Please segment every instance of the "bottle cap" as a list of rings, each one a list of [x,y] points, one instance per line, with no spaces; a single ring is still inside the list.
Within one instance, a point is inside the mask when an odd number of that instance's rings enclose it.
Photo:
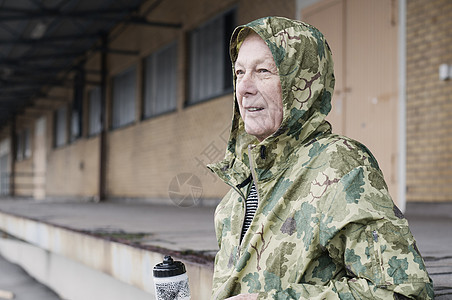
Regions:
[[[186,271],[185,266],[182,262],[178,261],[174,261],[171,256],[165,256],[163,262],[158,264],[154,266],[153,273],[154,277],[160,277],[158,278],[166,277],[170,277],[180,275],[185,273]]]

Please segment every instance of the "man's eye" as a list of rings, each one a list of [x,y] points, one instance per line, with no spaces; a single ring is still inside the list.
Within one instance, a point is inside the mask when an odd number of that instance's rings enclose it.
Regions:
[[[259,71],[257,72],[261,73],[265,73],[270,72],[268,69],[262,68],[257,70]]]
[[[239,69],[240,70],[236,70],[236,76],[243,75],[244,73],[244,71]]]

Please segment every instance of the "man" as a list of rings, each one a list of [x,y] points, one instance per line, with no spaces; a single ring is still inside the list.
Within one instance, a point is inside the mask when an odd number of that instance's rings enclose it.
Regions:
[[[351,139],[331,133],[331,125],[324,120],[330,109],[334,85],[333,64],[330,50],[322,34],[315,28],[302,22],[276,17],[270,17],[257,20],[236,29],[232,36],[230,49],[234,72],[235,94],[233,123],[226,156],[223,161],[208,167],[232,188],[216,209],[215,218],[216,233],[220,248],[216,257],[212,299],[433,299],[432,284],[405,219],[392,201],[376,160],[365,146]]]

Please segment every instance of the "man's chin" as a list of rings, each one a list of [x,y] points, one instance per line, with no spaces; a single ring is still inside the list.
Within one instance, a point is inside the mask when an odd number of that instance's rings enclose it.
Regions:
[[[245,126],[245,131],[250,135],[254,136],[255,137],[260,141],[261,141],[265,138],[262,138],[264,135],[262,131],[258,130],[257,130],[253,128],[247,129]]]

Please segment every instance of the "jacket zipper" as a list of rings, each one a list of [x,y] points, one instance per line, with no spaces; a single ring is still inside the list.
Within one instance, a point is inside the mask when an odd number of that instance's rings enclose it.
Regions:
[[[256,175],[254,168],[254,165],[251,156],[251,150],[256,145],[249,145],[248,148],[248,154],[252,180],[255,186],[258,200],[258,206],[260,202],[260,199],[259,192],[257,188]],[[245,203],[245,213],[242,218],[241,223],[243,224],[246,213],[246,199],[240,189],[235,186],[231,184],[229,184],[234,190],[238,192],[240,196],[244,199]],[[223,290],[227,283],[227,280],[224,284],[217,289],[217,293],[213,295],[213,299],[217,299],[219,293]],[[239,249],[241,249],[241,240],[239,244]],[[241,236],[241,231],[240,234]],[[239,238],[240,240],[240,235]]]
[[[245,203],[245,210],[246,208],[246,199],[243,194],[241,190],[236,186],[233,185],[228,182],[228,185],[232,187],[242,198]],[[218,296],[220,292],[222,292],[224,288],[227,284],[227,281],[226,281],[218,288],[216,293],[213,295],[213,299],[217,299]],[[243,219],[244,221],[245,213],[242,220],[242,225],[243,223]],[[241,247],[241,243],[239,243],[239,250]],[[239,242],[240,240],[240,234],[239,236]]]
[[[257,183],[256,179],[257,177],[255,171],[254,165],[251,154],[251,150],[256,146],[254,145],[249,145],[248,148],[248,156],[253,182],[255,186],[258,200],[258,205],[260,202],[260,198],[259,191],[257,187]]]
[[[256,177],[257,179],[256,173],[254,169],[254,166],[251,154],[251,149],[255,147],[255,145],[249,145],[248,148],[248,154],[252,180],[255,186],[258,201],[258,205],[261,203],[259,193]],[[242,220],[241,220],[243,225],[244,220],[246,215],[246,200],[245,203],[245,213],[243,216]],[[242,244],[243,239],[240,242],[240,249]],[[243,231],[243,226],[242,224],[242,229]]]

